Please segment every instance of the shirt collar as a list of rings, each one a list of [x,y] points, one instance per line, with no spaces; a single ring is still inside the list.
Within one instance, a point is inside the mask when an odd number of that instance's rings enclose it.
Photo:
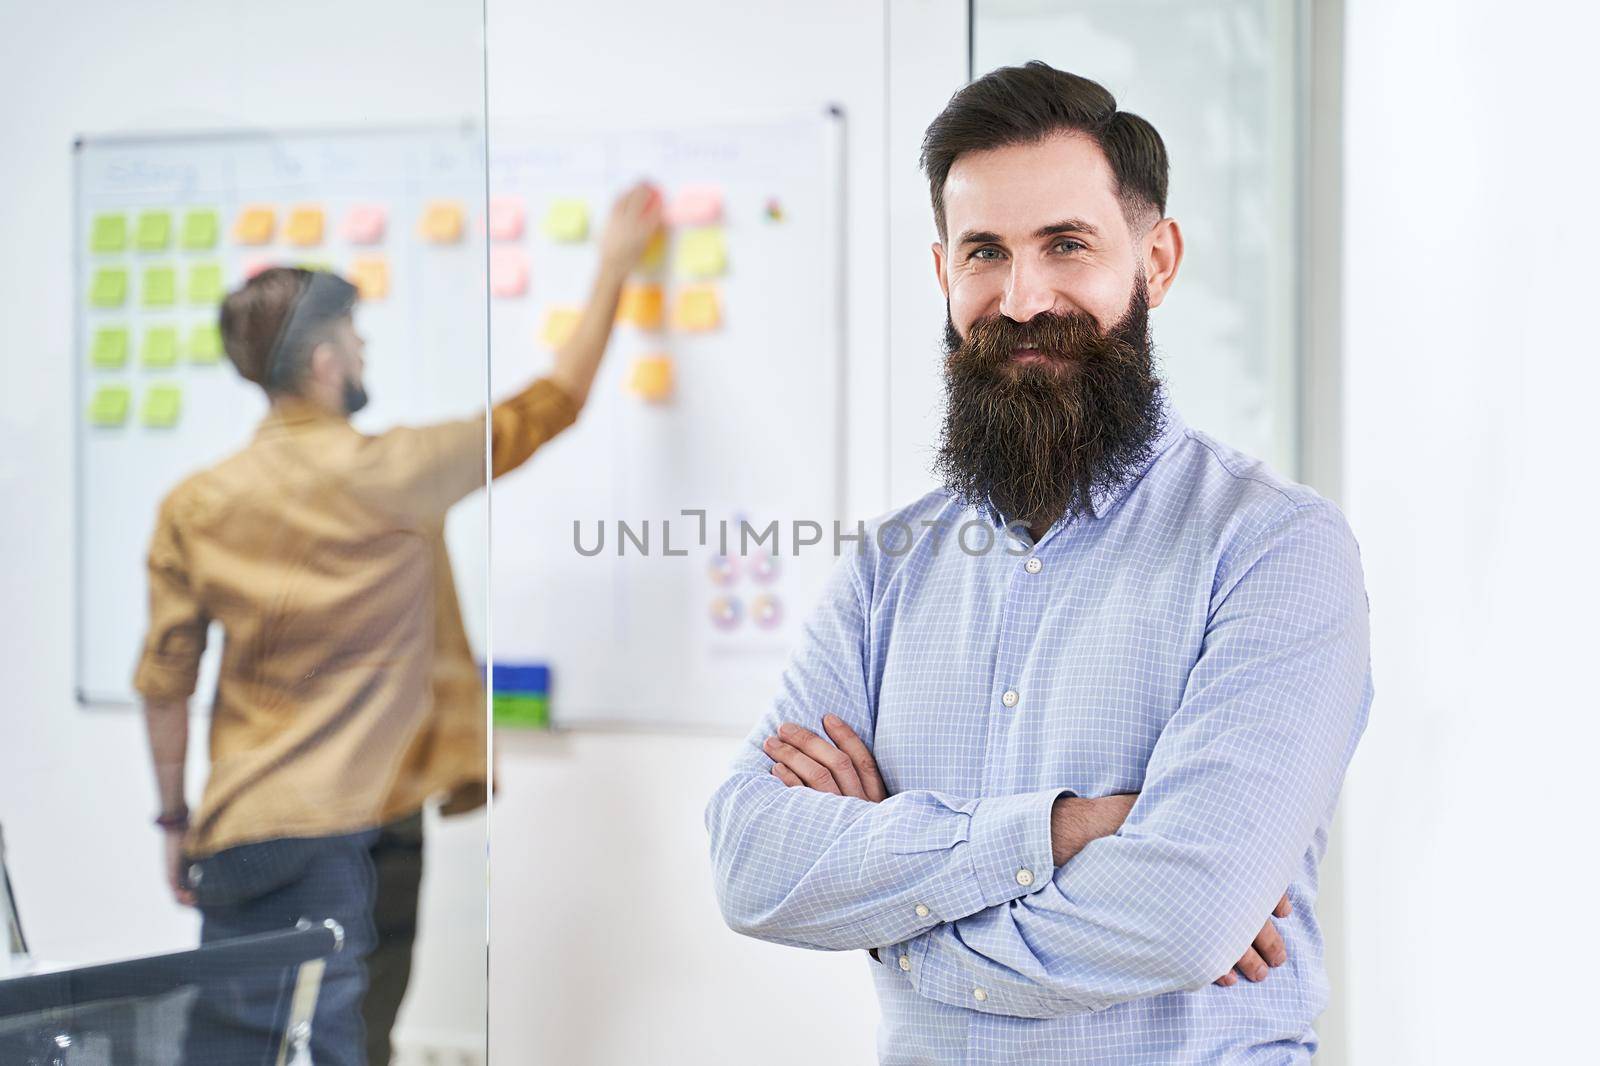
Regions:
[[[296,396],[282,395],[273,399],[267,413],[259,424],[256,435],[258,437],[272,433],[333,423],[349,424],[347,420],[316,404]]]
[[[1094,516],[1083,516],[1083,520],[1099,520],[1137,484],[1154,464],[1156,460],[1186,433],[1187,425],[1170,402],[1164,386],[1158,394],[1159,427],[1147,458],[1117,482],[1098,487],[1091,495]],[[1037,549],[1056,536],[1058,532],[1074,520],[1063,515],[1031,546]],[[997,530],[1006,530],[1006,521],[991,506],[978,509],[980,513]]]

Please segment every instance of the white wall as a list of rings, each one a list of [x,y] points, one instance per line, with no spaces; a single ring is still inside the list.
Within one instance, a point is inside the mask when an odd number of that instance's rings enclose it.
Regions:
[[[1600,29],[1594,7],[1544,0],[1517,5],[1439,0],[1348,0],[1345,237],[1345,503],[1363,552],[1372,607],[1376,701],[1345,799],[1350,1060],[1357,1065],[1576,1061],[1586,1053],[1596,942],[1591,906],[1594,793],[1590,763],[1600,732],[1593,666],[1600,582],[1596,567],[1592,416],[1600,373],[1584,316],[1594,297],[1599,224],[1589,202],[1596,168],[1592,43]]]
[[[23,919],[36,954],[51,961],[93,960],[193,946],[197,925],[193,914],[170,901],[161,873],[153,785],[141,720],[132,710],[83,710],[73,701],[72,552],[72,140],[79,133],[458,121],[482,112],[482,22],[478,0],[245,3],[119,3],[97,0],[64,5],[6,5],[0,12],[0,126],[4,133],[4,193],[0,199],[0,320],[5,336],[0,365],[0,484],[7,520],[0,524],[0,581],[6,697],[0,704],[0,812]],[[438,834],[426,884],[417,989],[400,1027],[453,1044],[482,1031],[483,817],[451,823]],[[204,716],[194,721],[191,798],[197,796],[204,758]]]

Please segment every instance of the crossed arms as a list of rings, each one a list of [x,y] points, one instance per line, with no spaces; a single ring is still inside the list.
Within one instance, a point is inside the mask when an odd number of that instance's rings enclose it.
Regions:
[[[804,727],[820,743],[828,713],[858,737],[873,736],[866,650],[868,586],[860,565],[841,564],[768,713],[706,810],[717,888],[725,920],[738,932],[776,942],[819,949],[896,948],[916,992],[943,1004],[1020,1017],[1049,1017],[1099,1010],[1118,1002],[1201,987],[1231,970],[1303,863],[1318,826],[1335,802],[1342,773],[1368,707],[1367,612],[1356,546],[1336,509],[1320,503],[1303,506],[1224,557],[1213,591],[1204,645],[1181,700],[1150,755],[1141,792],[1116,833],[1096,836],[1093,818],[1072,841],[1066,823],[1086,812],[1060,787],[1020,795],[964,797],[911,788],[873,803],[857,768],[861,795],[790,785],[762,745],[786,722]]]

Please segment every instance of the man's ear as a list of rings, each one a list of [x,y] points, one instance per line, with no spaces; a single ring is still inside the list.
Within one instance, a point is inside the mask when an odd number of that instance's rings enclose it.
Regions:
[[[324,340],[316,343],[309,354],[307,365],[307,377],[310,381],[325,385],[342,386],[343,377],[338,350],[332,341]]]
[[[1183,237],[1177,221],[1171,218],[1162,218],[1153,225],[1145,239],[1145,274],[1149,307],[1154,308],[1159,306],[1174,282],[1183,256]]]
[[[947,302],[949,298],[948,280],[943,243],[936,240],[931,247],[935,273],[942,292]]]

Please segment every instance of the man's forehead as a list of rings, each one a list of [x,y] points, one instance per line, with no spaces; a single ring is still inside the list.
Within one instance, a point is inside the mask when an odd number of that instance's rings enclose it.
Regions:
[[[1117,230],[1122,215],[1115,191],[1115,179],[1103,152],[1089,137],[1064,132],[1039,141],[960,155],[950,170],[944,188],[946,228],[953,242],[965,231],[981,230],[1009,236],[1025,235],[1066,218],[1080,219],[1108,235]]]

